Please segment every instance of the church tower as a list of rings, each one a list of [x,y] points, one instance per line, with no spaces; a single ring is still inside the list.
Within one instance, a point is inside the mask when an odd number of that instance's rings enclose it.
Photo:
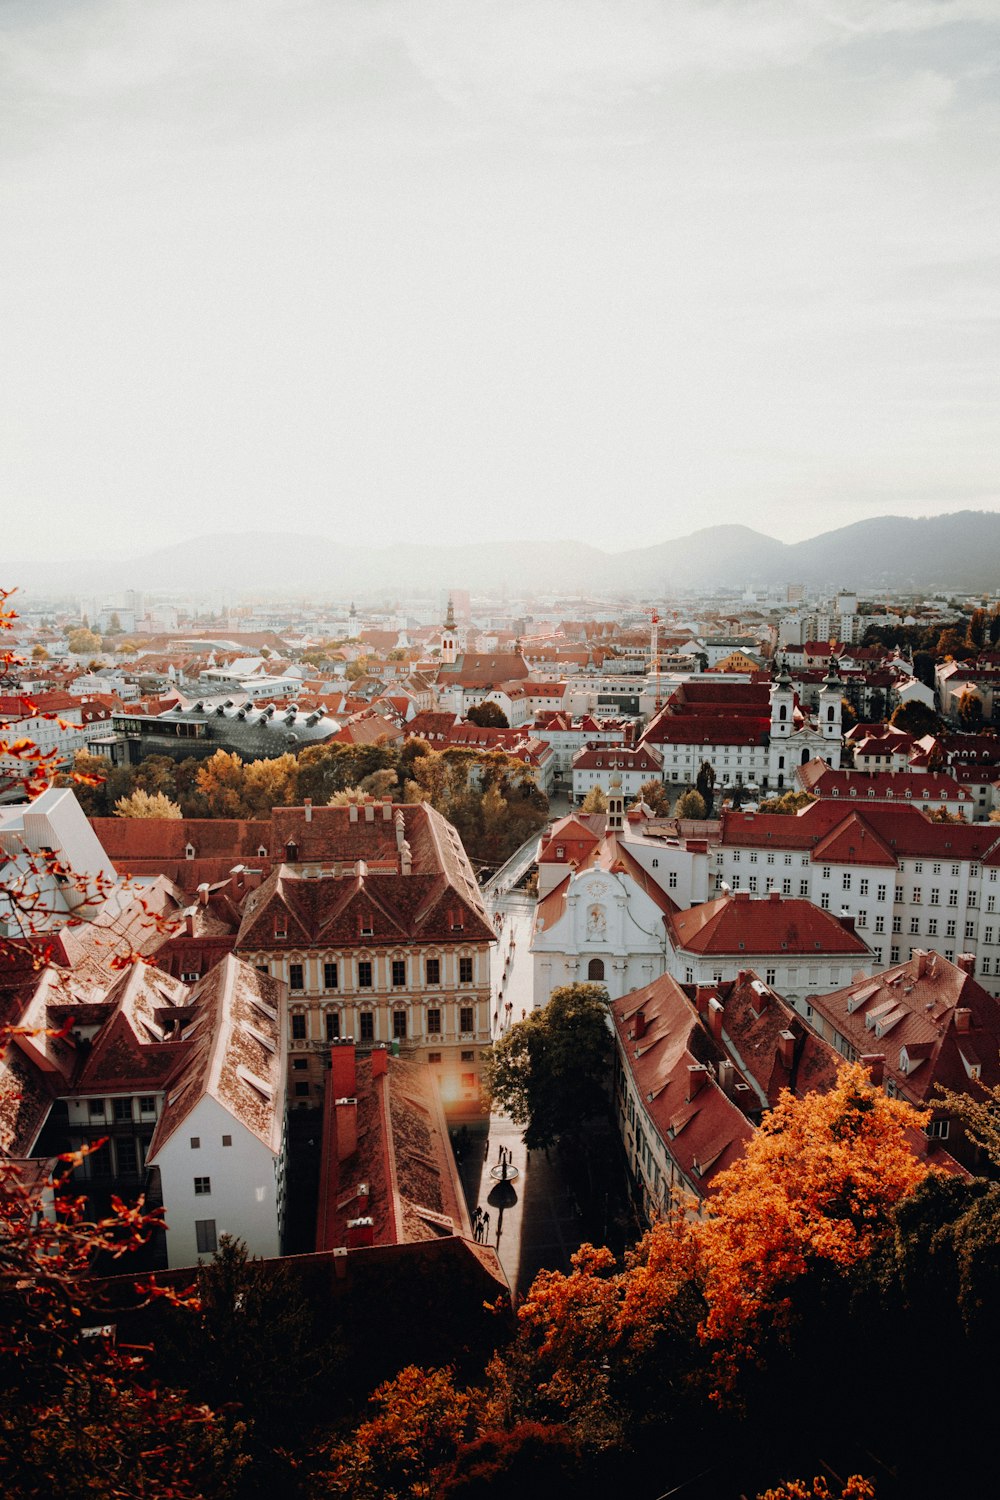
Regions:
[[[824,740],[839,746],[841,742],[842,726],[842,700],[844,686],[839,676],[839,664],[836,658],[832,658],[819,695],[819,707],[820,727]]]
[[[624,808],[625,802],[620,772],[614,771],[610,779],[608,797],[607,832],[621,832],[624,826]]]
[[[455,663],[457,655],[457,632],[452,598],[449,596],[447,613],[442,640],[441,650],[443,663],[451,665]]]
[[[794,690],[786,662],[783,658],[779,671],[772,684],[770,692],[770,709],[771,717],[770,734],[772,742],[786,739],[792,734],[793,726]]]

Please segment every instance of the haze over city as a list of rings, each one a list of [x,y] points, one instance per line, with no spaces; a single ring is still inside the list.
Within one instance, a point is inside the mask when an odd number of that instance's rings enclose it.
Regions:
[[[290,528],[352,541],[570,537],[618,548],[665,540],[710,522],[744,521],[789,542],[868,516],[992,508],[996,501],[996,49],[998,14],[993,3],[631,4],[262,3],[9,0],[0,8],[3,208],[0,285],[6,379],[0,460],[7,557],[123,556],[211,531]]]

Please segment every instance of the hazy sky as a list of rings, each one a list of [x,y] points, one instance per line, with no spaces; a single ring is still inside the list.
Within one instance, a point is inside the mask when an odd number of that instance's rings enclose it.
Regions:
[[[763,0],[0,0],[0,554],[131,553],[203,532],[245,527],[325,531],[348,540],[570,535],[622,548],[718,521],[742,521],[792,541],[868,515],[997,507],[1000,93],[999,0]]]

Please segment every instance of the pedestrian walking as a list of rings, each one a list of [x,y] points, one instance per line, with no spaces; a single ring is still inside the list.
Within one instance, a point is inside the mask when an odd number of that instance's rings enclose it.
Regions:
[[[490,1220],[490,1215],[487,1210],[483,1215],[481,1222],[481,1227],[483,1231],[483,1240],[488,1239]]]

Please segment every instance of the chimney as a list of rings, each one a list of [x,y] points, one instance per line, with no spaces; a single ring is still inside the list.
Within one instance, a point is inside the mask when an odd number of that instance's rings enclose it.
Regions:
[[[956,963],[959,969],[971,977],[975,975],[975,953],[962,953],[957,956]]]
[[[916,978],[923,978],[927,971],[927,966],[928,954],[926,950],[918,949],[913,950],[913,957],[917,959],[916,974]]]
[[[794,1063],[795,1041],[794,1033],[786,1029],[779,1032],[779,1053],[781,1064],[790,1071]]]
[[[727,1096],[732,1097],[734,1089],[735,1073],[734,1065],[730,1059],[724,1058],[718,1063],[718,1082]]]
[[[749,903],[751,899],[751,894],[749,890],[740,889],[733,892],[733,898],[736,902],[743,903]]]
[[[388,1052],[383,1044],[371,1052],[371,1076],[373,1080],[387,1074]]]
[[[369,823],[373,822],[375,810],[373,802],[366,802],[364,806],[365,810],[365,821]]]
[[[856,916],[842,909],[839,918],[840,923],[844,930],[850,933],[856,932]]]
[[[347,1221],[347,1250],[371,1246],[374,1242],[374,1219],[370,1216]]]
[[[334,1122],[338,1163],[342,1163],[356,1151],[358,1138],[357,1117],[357,1099],[353,1097],[336,1098],[334,1103],[335,1117]]]
[[[397,851],[401,851],[405,840],[405,823],[404,816],[401,810],[397,810],[394,820],[394,825],[396,841]]]
[[[860,1057],[861,1066],[867,1070],[871,1083],[876,1087],[881,1087],[884,1080],[885,1053],[878,1054],[865,1054]]]
[[[245,892],[246,886],[246,868],[241,864],[233,867],[230,872],[230,893],[234,900],[239,900]]]
[[[408,841],[404,840],[400,848],[400,868],[402,876],[410,876],[412,869],[412,859],[410,846]]]
[[[358,807],[356,803],[351,803],[349,806],[349,822],[355,825],[358,821]]]
[[[311,798],[307,797],[303,799],[304,814],[306,823],[311,823],[313,807]]]
[[[345,1038],[331,1042],[331,1074],[330,1087],[334,1100],[355,1096],[357,1084],[356,1077],[356,1052],[353,1038]]]
[[[347,1262],[347,1247],[336,1247],[333,1252],[335,1274],[338,1280],[346,1279],[348,1267]]]
[[[688,1065],[687,1102],[691,1102],[698,1094],[706,1081],[707,1067],[703,1064]]]
[[[760,1017],[767,1007],[769,1000],[768,992],[760,980],[754,980],[751,986],[751,1006],[756,1017]]]
[[[203,906],[207,906],[210,898],[210,885],[207,883],[201,883],[197,888],[197,896],[199,904]]]
[[[717,997],[713,996],[709,1001],[708,1008],[708,1026],[713,1039],[720,1042],[722,1034],[724,1007]]]
[[[641,1040],[644,1036],[647,1028],[646,1017],[643,1009],[639,1009],[635,1014],[633,1020],[633,1039],[637,1041]]]
[[[391,799],[385,798],[387,799],[383,799],[382,810],[383,821],[389,821],[392,817],[392,806]]]
[[[768,893],[768,898],[771,903],[781,903],[781,892],[777,889],[771,889]]]
[[[970,1032],[971,1022],[971,1010],[967,1007],[957,1007],[954,1012],[954,1025],[956,1033],[964,1034]]]
[[[185,909],[184,913],[185,933],[187,937],[194,937],[194,925],[195,909],[193,906]]]

